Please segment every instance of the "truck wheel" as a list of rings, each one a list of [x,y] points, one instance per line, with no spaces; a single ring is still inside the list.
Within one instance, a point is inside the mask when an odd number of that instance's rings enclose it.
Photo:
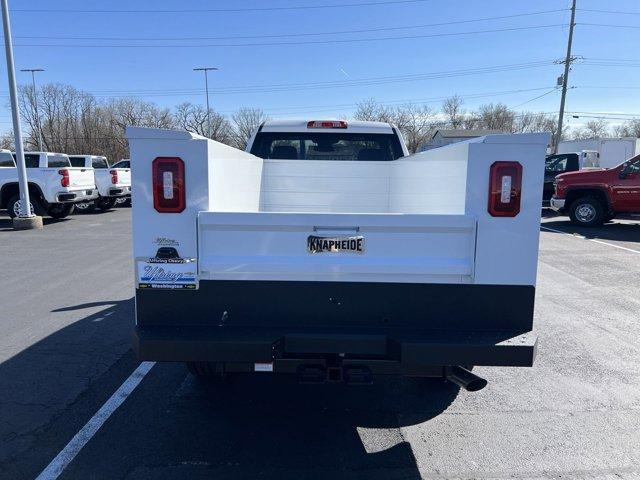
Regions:
[[[97,208],[102,211],[105,211],[110,209],[113,208],[116,203],[116,199],[114,198],[99,198],[95,203]]]
[[[59,204],[51,204],[47,210],[48,215],[55,219],[63,219],[69,215],[73,212],[75,207],[74,204],[63,204],[57,203]]]
[[[576,225],[591,227],[600,226],[604,222],[605,216],[604,207],[599,199],[592,197],[584,197],[578,199],[571,204],[569,211],[569,216],[572,223]]]
[[[85,202],[80,202],[75,204],[75,210],[80,213],[88,213],[92,212],[95,208],[95,205],[93,201],[89,201]]]
[[[9,215],[12,218],[19,216],[20,208],[20,198],[18,193],[10,198],[7,204],[6,208]],[[34,198],[30,198],[30,212],[37,215],[41,216],[44,214],[44,210],[42,206],[38,200]]]

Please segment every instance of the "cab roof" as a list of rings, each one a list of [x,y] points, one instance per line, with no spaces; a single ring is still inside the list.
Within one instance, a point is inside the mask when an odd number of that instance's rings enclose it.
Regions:
[[[321,117],[312,119],[296,120],[270,120],[263,122],[261,132],[307,132],[312,131],[315,133],[335,133],[338,131],[345,131],[351,133],[364,133],[393,134],[393,126],[389,123],[385,122],[342,120],[322,118]],[[329,128],[309,128],[307,124],[311,122],[343,122],[348,126],[339,129]]]

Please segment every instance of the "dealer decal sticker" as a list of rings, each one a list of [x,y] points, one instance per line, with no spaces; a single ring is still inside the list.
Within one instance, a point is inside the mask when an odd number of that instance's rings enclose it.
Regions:
[[[194,290],[198,288],[197,269],[197,262],[193,259],[168,259],[146,258],[136,260],[137,280],[137,288],[144,289],[181,289]]]

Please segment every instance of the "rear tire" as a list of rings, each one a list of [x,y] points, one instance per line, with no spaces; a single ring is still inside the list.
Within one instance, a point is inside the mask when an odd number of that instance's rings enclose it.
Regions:
[[[75,207],[74,204],[51,204],[47,210],[47,214],[51,217],[55,219],[61,219],[65,218],[73,212]]]
[[[113,208],[116,203],[116,198],[107,197],[107,198],[102,197],[95,201],[96,208],[97,207],[100,211],[105,211]]]
[[[95,208],[95,204],[92,200],[87,202],[80,202],[76,204],[75,205],[75,209],[76,213],[88,213],[92,212]]]
[[[12,218],[19,216],[20,204],[20,198],[18,193],[10,198],[7,204],[6,208],[9,215]],[[44,215],[44,209],[40,201],[36,198],[30,198],[31,209],[30,207],[31,213],[40,216]]]
[[[569,210],[569,215],[571,222],[575,225],[590,227],[594,227],[602,225],[605,219],[605,209],[601,201],[597,198],[590,196],[587,197],[579,198],[572,203]]]

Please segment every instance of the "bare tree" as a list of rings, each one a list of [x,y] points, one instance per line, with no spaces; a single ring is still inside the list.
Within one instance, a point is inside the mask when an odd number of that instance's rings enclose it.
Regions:
[[[618,137],[640,137],[640,119],[632,119],[620,125],[616,125],[613,130],[614,135]]]
[[[373,99],[368,99],[357,104],[354,119],[361,120],[387,122],[396,125],[404,137],[408,150],[412,153],[416,152],[427,140],[432,129],[435,123],[435,115],[432,109],[425,105],[407,104],[394,107],[385,106],[377,102]]]
[[[496,104],[491,103],[483,105],[469,117],[465,118],[464,124],[466,128],[485,129],[496,130],[504,132],[513,132],[514,128],[515,112],[511,110],[505,105],[500,103]]]
[[[463,101],[462,98],[457,95],[455,95],[444,100],[442,106],[442,113],[445,117],[447,121],[453,129],[458,129],[463,125],[464,115],[462,108]]]
[[[204,136],[208,136],[208,122],[206,108],[199,105],[195,105],[188,102],[177,105],[173,113],[174,123],[176,127]],[[224,116],[210,109],[211,135],[211,139],[221,142],[229,144],[231,139],[231,126]]]
[[[609,128],[607,123],[602,119],[588,121],[582,128],[577,129],[574,133],[574,138],[579,139],[591,139],[605,137],[609,134]]]
[[[262,110],[257,108],[245,108],[240,109],[233,114],[232,119],[232,130],[233,145],[240,149],[246,148],[247,142],[255,130],[268,118]]]
[[[9,131],[0,136],[0,149],[5,149],[14,150],[14,138],[13,131]]]

